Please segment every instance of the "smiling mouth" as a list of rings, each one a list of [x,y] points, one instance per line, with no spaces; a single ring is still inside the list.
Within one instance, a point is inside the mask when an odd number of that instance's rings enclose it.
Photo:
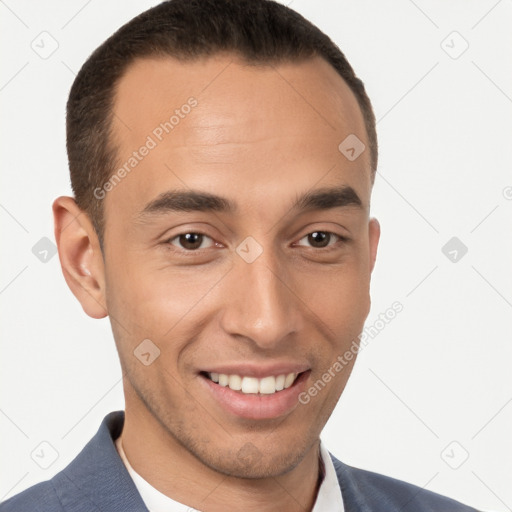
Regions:
[[[268,376],[260,379],[260,378],[236,375],[232,375],[210,372],[200,372],[203,376],[222,387],[229,387],[231,390],[240,392],[243,394],[250,394],[271,395],[290,388],[303,373],[295,373],[283,374],[275,376]]]

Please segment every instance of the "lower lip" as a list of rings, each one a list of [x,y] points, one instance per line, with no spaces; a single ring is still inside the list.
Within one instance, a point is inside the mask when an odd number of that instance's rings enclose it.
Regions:
[[[204,375],[200,375],[201,380],[205,383],[209,391],[219,405],[227,412],[241,418],[256,420],[273,419],[290,413],[299,403],[298,397],[305,387],[310,371],[307,371],[300,374],[292,386],[286,389],[270,394],[244,394],[240,391],[235,391],[227,387],[222,386],[212,381]]]

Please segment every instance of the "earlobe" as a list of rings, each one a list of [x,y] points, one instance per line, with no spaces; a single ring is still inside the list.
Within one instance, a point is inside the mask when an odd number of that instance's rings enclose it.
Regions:
[[[53,202],[54,227],[55,237],[57,244],[62,271],[69,288],[81,304],[87,315],[98,319],[107,316],[108,312],[106,306],[104,266],[98,238],[93,226],[87,214],[80,209],[72,197],[61,196]]]
[[[369,240],[370,262],[370,272],[372,272],[374,268],[376,260],[377,252],[380,236],[380,224],[376,218],[371,218],[369,222]]]

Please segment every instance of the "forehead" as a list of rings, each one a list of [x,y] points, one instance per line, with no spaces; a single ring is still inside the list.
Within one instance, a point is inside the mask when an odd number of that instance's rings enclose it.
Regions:
[[[318,57],[295,63],[288,63],[257,65],[249,64],[231,54],[222,55],[185,62],[170,57],[150,58],[139,59],[130,65],[117,85],[114,106],[116,117],[114,124],[115,131],[125,131],[124,136],[130,136],[123,128],[123,122],[130,128],[146,132],[151,129],[151,122],[173,112],[192,96],[209,109],[207,118],[196,116],[187,123],[199,127],[209,128],[218,122],[227,123],[234,121],[251,125],[255,138],[268,132],[271,121],[283,121],[282,114],[287,111],[288,117],[287,130],[293,129],[297,117],[310,124],[311,130],[322,125],[324,129],[342,132],[347,129],[365,134],[363,118],[354,95],[344,81],[328,63]],[[277,132],[281,127],[274,123]]]
[[[318,57],[296,63],[284,63],[273,65],[250,65],[232,55],[218,55],[210,58],[184,62],[169,57],[140,59],[133,63],[117,85],[113,109],[112,141],[117,150],[118,166],[124,166],[143,145],[152,146],[145,156],[127,168],[130,175],[107,196],[107,203],[117,199],[138,208],[166,189],[191,188],[209,191],[247,195],[249,183],[253,196],[259,191],[265,196],[271,183],[274,193],[289,193],[293,196],[322,179],[319,185],[351,183],[362,199],[369,198],[370,182],[369,150],[365,151],[355,162],[350,162],[338,149],[339,144],[350,135],[355,135],[368,146],[363,118],[354,95],[343,80],[330,65]]]

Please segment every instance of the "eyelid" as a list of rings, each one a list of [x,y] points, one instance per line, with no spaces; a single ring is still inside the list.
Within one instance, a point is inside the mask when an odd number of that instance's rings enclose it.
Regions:
[[[310,231],[300,238],[294,245],[298,245],[302,246],[304,245],[297,243],[311,235],[310,234],[319,232],[329,234],[337,238],[338,240],[324,247],[316,248],[317,247],[306,246],[318,250],[327,250],[335,245],[340,242],[348,242],[349,238],[345,236],[335,232],[327,230],[320,229],[316,229]]]
[[[171,237],[168,237],[165,241],[166,244],[172,246],[177,250],[186,253],[190,253],[199,252],[203,250],[208,249],[214,246],[220,245],[220,243],[216,241],[213,237],[199,230],[194,230],[186,230],[176,234]],[[193,234],[200,235],[204,238],[210,239],[212,243],[208,247],[204,248],[192,249],[186,249],[172,243],[174,240],[178,239],[183,236],[188,234]]]
[[[170,237],[166,237],[164,241],[165,246],[184,254],[190,254],[199,253],[214,247],[223,247],[223,244],[219,242],[213,237],[209,235],[200,229],[195,229],[185,229],[177,233]],[[311,229],[291,245],[295,246],[308,247],[317,251],[323,250],[325,251],[331,249],[339,243],[345,243],[350,241],[349,237],[327,229]],[[196,234],[211,240],[211,244],[207,247],[192,249],[186,249],[172,243],[173,241],[186,234]],[[314,247],[301,244],[299,242],[316,232],[326,233],[336,238],[337,240],[324,247]]]

